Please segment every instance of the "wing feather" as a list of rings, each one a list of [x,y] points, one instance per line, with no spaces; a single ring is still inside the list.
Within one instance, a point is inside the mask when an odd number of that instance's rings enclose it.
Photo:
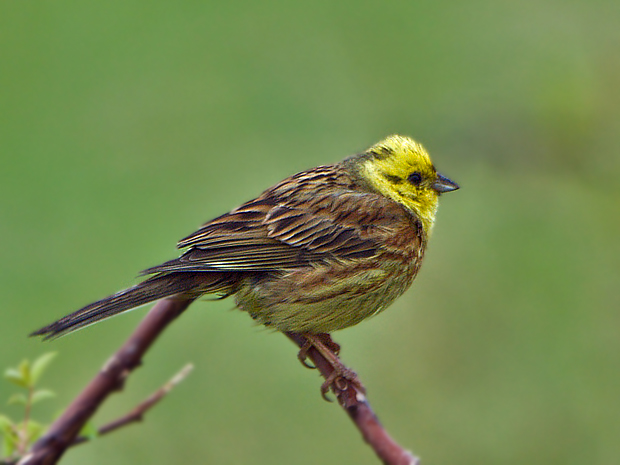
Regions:
[[[403,220],[405,213],[400,206],[377,194],[352,190],[350,176],[336,165],[329,167],[323,167],[293,176],[265,192],[259,197],[205,224],[197,231],[179,242],[179,248],[189,248],[181,257],[144,271],[144,274],[181,271],[271,271],[323,264],[333,261],[374,257],[377,253],[381,236],[390,231],[390,220]]]

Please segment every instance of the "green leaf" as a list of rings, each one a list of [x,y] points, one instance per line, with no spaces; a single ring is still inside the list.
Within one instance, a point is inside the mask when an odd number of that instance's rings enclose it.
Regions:
[[[27,398],[24,394],[20,393],[18,393],[11,396],[6,404],[11,405],[15,404],[26,405],[27,403]]]
[[[12,431],[12,430],[14,423],[8,416],[1,414],[0,415],[0,430],[5,431]]]
[[[40,423],[30,420],[27,425],[28,441],[29,445],[38,439],[44,431],[46,427]]]
[[[88,421],[83,427],[80,432],[78,436],[82,436],[87,438],[90,440],[92,440],[98,437],[98,431],[93,422],[92,421]]]
[[[39,357],[33,362],[32,367],[30,371],[30,377],[32,384],[36,384],[42,375],[46,370],[53,359],[57,356],[57,352],[49,352],[44,354]]]
[[[29,360],[25,359],[20,363],[20,364],[18,368],[23,380],[26,384],[27,388],[28,387],[32,386],[31,375],[30,364]]]
[[[5,457],[11,457],[16,447],[16,439],[13,435],[4,433],[3,438],[2,456]]]
[[[4,377],[9,381],[21,387],[28,388],[28,383],[26,379],[25,379],[20,371],[14,368],[7,368],[4,373]]]
[[[15,426],[11,420],[5,415],[0,415],[0,428],[3,436],[2,453],[3,457],[10,457],[13,453],[15,449],[17,444],[18,438],[15,432]]]
[[[34,404],[42,400],[50,398],[55,397],[56,394],[53,391],[45,389],[41,389],[34,392],[31,399],[31,403]]]

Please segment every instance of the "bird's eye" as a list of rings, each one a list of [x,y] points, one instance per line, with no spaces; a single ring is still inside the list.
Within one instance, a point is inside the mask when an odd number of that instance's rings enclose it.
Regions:
[[[412,184],[417,186],[421,183],[422,179],[422,177],[421,173],[416,171],[408,176],[408,181]]]

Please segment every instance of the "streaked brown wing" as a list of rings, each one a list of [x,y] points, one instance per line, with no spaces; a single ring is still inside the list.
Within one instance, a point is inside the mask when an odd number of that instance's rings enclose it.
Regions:
[[[377,236],[385,233],[396,214],[402,220],[404,215],[401,208],[383,197],[368,193],[358,193],[344,189],[342,184],[326,179],[312,171],[290,178],[264,193],[258,198],[206,224],[197,231],[179,242],[179,247],[191,247],[182,257],[144,271],[148,273],[179,271],[265,271],[326,263],[330,261],[372,257],[377,253]]]

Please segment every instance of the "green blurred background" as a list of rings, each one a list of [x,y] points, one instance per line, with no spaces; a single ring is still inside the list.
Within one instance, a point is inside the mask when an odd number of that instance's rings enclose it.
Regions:
[[[620,453],[620,240],[620,33],[620,4],[615,0],[491,2],[228,2],[111,0],[104,2],[0,0],[0,368],[53,349],[61,354],[42,383],[59,392],[57,399],[36,406],[35,418],[46,419],[66,405],[144,316],[143,309],[48,344],[25,338],[31,330],[132,283],[139,270],[176,256],[175,242],[204,222],[249,199],[287,175],[358,152],[390,133],[410,134],[426,145],[440,170],[461,184],[462,190],[443,198],[426,262],[411,291],[379,317],[336,335],[347,363],[358,371],[380,418],[395,438],[429,464],[617,464]],[[321,401],[318,375],[297,363],[295,348],[286,338],[257,327],[229,301],[197,303],[163,335],[121,395],[113,396],[96,417],[99,424],[124,413],[190,360],[196,371],[147,417],[144,423],[68,452],[63,464],[213,463],[372,464],[378,462],[338,406]],[[0,403],[15,389],[0,379]],[[18,408],[0,405],[0,411],[18,417]]]

